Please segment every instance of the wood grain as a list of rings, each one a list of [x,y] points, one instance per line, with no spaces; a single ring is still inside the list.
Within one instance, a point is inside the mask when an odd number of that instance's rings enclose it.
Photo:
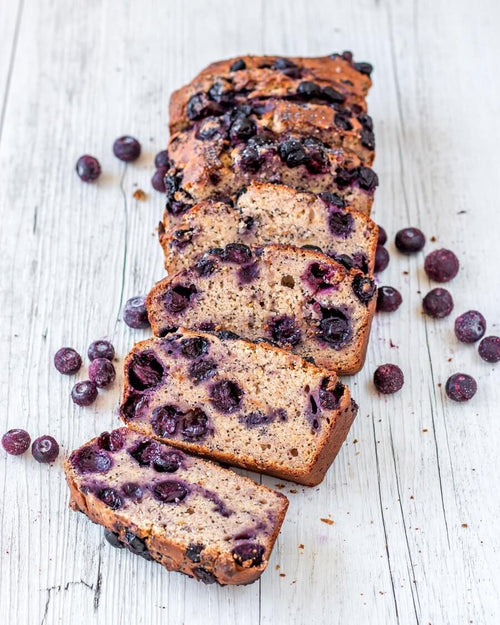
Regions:
[[[123,300],[146,291],[162,274],[162,260],[153,232],[162,212],[162,198],[149,186],[154,154],[166,144],[168,95],[210,61],[241,53],[322,54],[347,48],[376,66],[369,104],[377,130],[377,168],[381,181],[373,213],[391,235],[407,224],[419,226],[428,234],[427,251],[441,246],[453,249],[463,262],[459,275],[450,285],[457,313],[475,307],[487,317],[490,334],[499,333],[498,278],[500,211],[497,198],[500,74],[498,70],[500,6],[493,0],[474,5],[468,2],[361,0],[355,2],[187,0],[98,1],[10,0],[0,6],[0,212],[0,350],[0,430],[25,426],[34,437],[47,432],[57,436],[65,452],[115,424],[121,379],[89,409],[77,409],[68,398],[74,380],[58,375],[51,358],[60,345],[72,345],[83,354],[93,338],[111,337],[121,359],[134,342],[148,335],[125,327],[119,314]],[[67,493],[59,461],[52,467],[38,465],[29,457],[0,457],[0,601],[3,623],[54,625],[60,623],[108,625],[287,624],[497,624],[500,620],[498,501],[500,369],[479,360],[475,347],[457,344],[450,319],[435,322],[420,315],[422,295],[432,286],[422,270],[423,256],[401,257],[390,243],[391,263],[379,279],[400,289],[405,300],[398,313],[376,317],[365,370],[349,381],[361,410],[342,451],[322,486],[310,490],[286,483],[282,488],[292,503],[269,568],[259,583],[243,588],[208,588],[122,552],[114,552],[103,541],[100,529],[67,509]],[[380,398],[370,383],[376,365],[392,361],[402,366],[407,383],[399,394]],[[442,390],[447,377],[458,370],[471,373],[478,380],[478,395],[467,405],[451,404]],[[111,155],[112,140],[125,132],[141,138],[143,154],[137,163],[125,166]],[[83,152],[97,155],[105,173],[96,185],[84,185],[74,174],[74,163]],[[145,203],[132,199],[136,187],[148,192]],[[278,480],[262,478],[274,487]]]

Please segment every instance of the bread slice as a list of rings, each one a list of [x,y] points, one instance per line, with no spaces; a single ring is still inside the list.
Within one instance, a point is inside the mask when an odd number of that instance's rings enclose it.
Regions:
[[[228,332],[208,333],[180,330],[164,338],[154,338],[136,344],[124,361],[124,391],[120,414],[127,426],[144,434],[157,437],[174,446],[223,462],[311,486],[320,483],[337,454],[355,417],[357,407],[351,399],[349,391],[332,372],[316,366],[289,352],[263,343],[259,344],[236,338]]]
[[[194,264],[201,254],[211,247],[224,247],[229,243],[242,243],[249,245],[277,243],[313,247],[348,266],[373,273],[378,234],[378,226],[365,215],[346,207],[342,199],[333,194],[316,195],[297,191],[284,185],[265,183],[252,183],[234,200],[234,205],[209,201],[201,202],[185,213],[181,221],[172,225],[167,215],[165,215],[159,238],[165,254],[165,265],[170,275]]]
[[[75,451],[66,459],[64,467],[70,492],[70,506],[106,528],[106,536],[113,546],[123,547],[150,560],[155,560],[171,571],[179,571],[206,583],[243,584],[255,581],[265,569],[288,506],[287,497],[208,461],[195,457],[125,428],[121,428],[93,439]]]
[[[313,357],[318,365],[345,375],[356,373],[363,364],[368,341],[370,326],[376,303],[376,287],[373,279],[354,269],[349,270],[323,254],[290,246],[271,245],[252,250],[243,244],[229,244],[223,249],[214,249],[205,254],[193,267],[161,281],[154,286],[146,300],[149,319],[155,336],[163,336],[179,327],[203,330],[229,330],[252,340],[263,338],[271,340],[303,357]]]

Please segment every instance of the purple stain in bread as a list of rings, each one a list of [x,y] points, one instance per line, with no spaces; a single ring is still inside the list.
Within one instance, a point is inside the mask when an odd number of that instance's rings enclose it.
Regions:
[[[256,262],[247,264],[242,266],[238,271],[239,282],[242,284],[249,284],[254,280],[259,277],[259,265],[257,261]]]

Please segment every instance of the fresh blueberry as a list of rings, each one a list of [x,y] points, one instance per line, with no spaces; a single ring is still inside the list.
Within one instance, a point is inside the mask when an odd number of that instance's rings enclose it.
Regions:
[[[141,501],[143,494],[143,488],[139,484],[132,482],[128,482],[122,485],[122,492],[125,497],[134,501]]]
[[[111,488],[104,488],[99,490],[95,493],[97,498],[113,510],[119,509],[123,504],[123,500],[119,493],[115,489]]]
[[[119,535],[106,529],[104,531],[104,536],[106,540],[112,547],[120,549],[123,549],[125,546],[121,540],[120,541]]]
[[[27,451],[31,443],[31,438],[28,432],[22,429],[11,429],[2,436],[2,446],[7,453],[11,455],[21,455]]]
[[[458,340],[464,343],[474,343],[484,336],[486,329],[486,321],[484,317],[480,312],[473,310],[464,313],[456,318],[454,328]]]
[[[152,350],[143,350],[145,351],[134,354],[128,368],[128,378],[131,386],[140,391],[157,386],[163,378],[164,370],[163,366]]]
[[[86,446],[72,453],[70,460],[74,467],[82,474],[93,473],[105,473],[112,467],[112,460],[110,456],[106,451],[89,446]]]
[[[141,150],[141,146],[137,139],[130,136],[123,136],[117,139],[116,139],[113,145],[113,154],[120,160],[127,162],[131,162],[136,160],[140,156]]]
[[[459,268],[459,262],[457,257],[452,251],[444,249],[440,249],[432,252],[425,258],[424,267],[425,271],[430,279],[442,283],[450,281],[457,275]]]
[[[320,97],[322,92],[321,87],[317,84],[311,81],[302,81],[297,88],[297,95],[305,99],[309,99],[316,98]]]
[[[379,392],[385,394],[391,394],[400,390],[404,383],[404,376],[402,370],[397,365],[391,364],[384,364],[377,368],[374,374],[374,385]]]
[[[474,378],[469,375],[461,373],[456,373],[449,377],[445,386],[445,390],[448,397],[454,401],[459,402],[469,401],[477,392],[477,384]]]
[[[193,570],[197,578],[205,584],[209,585],[217,582],[217,580],[213,573],[209,571],[203,567],[194,567]]]
[[[101,449],[113,452],[121,450],[123,448],[125,441],[122,432],[118,429],[110,432],[106,431],[101,433],[97,440],[97,446]]]
[[[328,220],[330,231],[337,236],[344,239],[350,235],[354,226],[354,219],[351,213],[338,210],[330,211],[330,214]]]
[[[223,260],[226,262],[230,262],[242,265],[246,264],[250,262],[252,258],[252,253],[249,247],[243,244],[237,243],[230,243],[225,247],[223,255]]]
[[[398,290],[390,286],[382,286],[378,288],[377,303],[376,309],[380,312],[393,312],[398,309],[402,302],[402,297]]]
[[[284,141],[279,145],[278,152],[281,159],[288,167],[293,168],[305,164],[307,160],[307,155],[304,147],[299,140],[293,139],[289,139]]]
[[[181,432],[185,439],[189,441],[196,441],[202,438],[208,432],[208,419],[205,413],[199,408],[195,408],[188,411],[182,420]]]
[[[194,359],[205,354],[209,352],[209,341],[202,337],[193,337],[191,338],[186,338],[181,340],[181,352],[186,358],[190,359]]]
[[[198,543],[190,543],[186,549],[185,553],[186,557],[194,563],[199,563],[201,560],[201,553],[205,547],[205,545]]]
[[[243,59],[239,59],[235,61],[234,61],[230,67],[230,72],[239,71],[246,69],[246,64],[244,60]]]
[[[166,193],[165,181],[165,177],[169,169],[165,167],[161,167],[157,169],[152,177],[151,182],[152,185],[155,190],[161,193]]]
[[[177,314],[185,310],[189,304],[191,295],[196,292],[196,288],[193,286],[187,287],[180,285],[176,285],[168,290],[165,295],[163,301],[166,310],[173,314]]]
[[[105,388],[112,384],[116,376],[115,368],[111,361],[105,358],[96,358],[90,363],[88,372],[90,380],[99,388]]]
[[[158,153],[155,157],[154,163],[156,168],[168,168],[170,165],[169,155],[167,150],[163,150]]]
[[[449,315],[453,311],[454,303],[451,294],[446,289],[440,288],[435,288],[428,292],[423,299],[423,309],[426,314],[434,318],[443,318]]]
[[[381,245],[377,245],[375,255],[374,273],[379,273],[386,269],[390,261],[390,257],[389,253],[386,248]]]
[[[353,291],[360,302],[366,304],[371,301],[375,294],[376,294],[377,288],[374,280],[369,277],[365,276],[361,274],[356,274],[353,279],[352,284]]]
[[[126,325],[134,329],[140,329],[150,327],[147,311],[145,304],[145,297],[141,296],[135,296],[127,301],[123,309],[123,319]]]
[[[377,240],[378,245],[385,245],[385,244],[387,240],[387,235],[385,229],[381,226],[379,224],[378,229],[378,242]]]
[[[187,488],[183,483],[172,480],[164,480],[166,481],[158,482],[152,486],[151,490],[154,498],[163,503],[179,503],[183,501],[188,494]]]
[[[51,463],[55,461],[59,454],[59,445],[53,437],[48,435],[44,435],[34,440],[31,449],[33,457],[40,463]]]
[[[190,379],[192,379],[195,384],[197,384],[205,380],[212,378],[215,374],[217,370],[217,365],[213,360],[209,359],[202,359],[192,363],[188,371]]]
[[[101,173],[101,167],[99,161],[95,157],[88,155],[82,155],[78,160],[76,166],[76,170],[77,174],[82,181],[87,182],[95,181],[99,177]]]
[[[258,566],[262,563],[265,550],[264,546],[257,543],[245,542],[235,547],[232,551],[233,559],[241,566],[249,562],[249,567]]]
[[[333,390],[327,388],[330,382],[330,378],[325,378],[322,382],[319,392],[319,399],[321,407],[322,407],[328,410],[335,410],[339,408],[341,398],[343,397],[345,391],[345,387],[339,380],[336,384]]]
[[[89,380],[76,383],[73,387],[71,393],[71,397],[74,403],[80,406],[89,406],[97,399],[98,393],[97,387],[95,383]]]
[[[352,333],[348,319],[344,313],[337,309],[322,309],[323,318],[320,322],[319,327],[319,336],[326,342],[331,344],[334,349],[341,349],[347,342],[350,338]]]
[[[175,434],[177,429],[178,423],[183,414],[176,407],[171,405],[165,405],[154,409],[153,411],[151,423],[153,431],[158,437],[168,438]]]
[[[81,368],[82,362],[81,356],[72,348],[68,347],[63,347],[58,350],[54,356],[54,364],[57,370],[61,373],[67,375],[75,374]]]
[[[273,340],[280,344],[294,346],[301,342],[301,331],[296,325],[295,321],[291,316],[283,315],[272,319],[269,323],[269,327]]]
[[[426,241],[424,233],[417,228],[412,227],[408,227],[398,231],[395,237],[395,244],[398,250],[406,254],[410,254],[415,253],[423,249]]]
[[[115,358],[115,351],[113,346],[110,341],[104,340],[96,340],[89,346],[87,354],[90,361],[92,361],[98,358],[105,358],[111,361]]]
[[[231,125],[229,131],[229,136],[233,144],[239,141],[245,141],[247,140],[256,133],[256,125],[254,121],[250,118],[242,115],[238,115]]]
[[[239,385],[229,380],[222,380],[212,385],[210,392],[210,398],[214,407],[220,412],[231,413],[238,409],[240,405],[243,392]]]
[[[322,97],[327,101],[333,104],[339,104],[337,105],[343,104],[345,100],[345,96],[338,91],[328,85],[327,87],[323,87],[322,92]]]
[[[496,336],[489,336],[484,338],[483,338],[479,345],[478,351],[481,358],[485,361],[491,363],[495,363],[500,361],[500,337]]]

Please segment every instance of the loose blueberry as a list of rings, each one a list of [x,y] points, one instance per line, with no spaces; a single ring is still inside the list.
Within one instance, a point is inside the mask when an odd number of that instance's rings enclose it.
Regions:
[[[155,156],[155,160],[154,163],[156,168],[167,168],[170,166],[170,162],[168,152],[167,150],[162,150]]]
[[[96,497],[106,505],[112,509],[115,510],[119,509],[123,504],[123,500],[119,493],[115,489],[111,488],[106,488],[96,491]]]
[[[425,271],[430,279],[442,283],[447,282],[454,278],[457,274],[459,269],[459,262],[457,257],[452,251],[444,249],[440,249],[432,252],[425,258],[424,267]]]
[[[193,570],[197,578],[205,584],[209,585],[210,584],[216,583],[217,580],[213,573],[212,573],[203,567],[194,567]]]
[[[107,431],[101,433],[97,440],[97,446],[101,449],[113,452],[118,451],[122,449],[124,445],[124,436],[120,430],[113,430],[111,433]]]
[[[128,378],[132,387],[140,391],[157,386],[163,378],[164,370],[163,366],[152,350],[147,350],[134,354],[128,369]]]
[[[307,160],[307,155],[301,142],[295,139],[290,139],[283,142],[279,145],[278,152],[281,159],[288,167],[293,168],[305,164]]]
[[[61,373],[67,375],[75,374],[81,368],[82,362],[81,356],[72,348],[68,347],[63,347],[58,350],[54,356],[54,364],[57,370]]]
[[[378,367],[374,374],[374,385],[379,392],[385,394],[391,394],[400,390],[404,383],[404,376],[402,370],[397,365],[391,364],[386,364]]]
[[[398,309],[402,302],[402,297],[398,290],[390,286],[382,286],[378,288],[377,303],[376,309],[380,312],[393,312]]]
[[[188,307],[191,295],[196,292],[196,288],[193,286],[187,287],[180,285],[176,285],[167,291],[164,297],[164,305],[167,311],[173,314],[178,314]]]
[[[96,358],[90,363],[88,372],[90,380],[99,388],[105,388],[112,384],[116,376],[114,365],[107,358]]]
[[[338,211],[337,210],[330,213],[328,220],[330,231],[337,236],[344,239],[350,235],[354,226],[354,219],[351,213]]]
[[[338,91],[331,87],[327,86],[322,89],[322,97],[327,101],[333,104],[343,104],[345,100],[345,96]]]
[[[185,485],[180,482],[172,480],[164,480],[166,481],[159,482],[152,486],[152,493],[155,499],[163,503],[179,503],[183,501],[189,493]]]
[[[449,377],[445,386],[445,390],[448,397],[454,401],[459,402],[469,401],[477,392],[477,384],[474,378],[469,375],[461,373],[456,373]]]
[[[208,427],[208,419],[205,413],[199,408],[194,408],[193,410],[189,410],[185,415],[182,421],[181,432],[185,439],[189,441],[196,441],[202,438],[207,433]]]
[[[351,331],[349,322],[345,314],[337,309],[322,309],[323,318],[319,325],[319,336],[326,342],[332,345],[334,349],[341,349],[351,337]]]
[[[202,337],[191,337],[193,338],[181,339],[181,352],[186,358],[193,359],[197,358],[202,355],[208,353],[209,347],[209,341]]]
[[[186,549],[185,553],[186,557],[194,563],[199,563],[201,560],[201,553],[205,547],[205,545],[198,543],[190,543]]]
[[[112,462],[110,455],[105,451],[101,449],[96,449],[90,446],[86,446],[72,453],[70,460],[73,466],[82,474],[93,473],[105,473],[110,469]]]
[[[406,254],[410,254],[415,253],[423,249],[426,241],[424,233],[417,228],[409,227],[398,231],[395,237],[395,244],[398,250]]]
[[[59,445],[53,437],[48,435],[44,435],[34,440],[31,449],[33,457],[40,463],[51,463],[55,461],[59,454]]]
[[[321,87],[317,84],[311,81],[302,81],[297,88],[297,95],[305,99],[310,99],[320,97],[322,92]]]
[[[106,529],[104,531],[104,536],[106,540],[112,547],[120,549],[123,549],[125,546],[121,540],[120,541],[119,535]]]
[[[464,313],[455,320],[454,330],[458,340],[464,343],[474,343],[484,336],[486,329],[486,321],[483,315],[477,311],[472,310]]]
[[[139,484],[131,482],[127,482],[122,487],[122,492],[125,497],[134,501],[141,501],[143,494],[143,488]]]
[[[76,166],[76,170],[77,174],[82,181],[87,182],[95,181],[99,177],[101,173],[101,167],[99,161],[95,157],[88,155],[82,155],[78,160]]]
[[[247,564],[251,567],[258,566],[262,563],[265,550],[264,546],[257,543],[246,542],[236,546],[232,551],[233,558],[241,567]]]
[[[446,289],[440,288],[435,288],[427,293],[423,300],[423,309],[426,314],[434,318],[443,318],[449,315],[453,309],[454,303],[451,294]]]
[[[242,265],[246,264],[250,262],[252,258],[252,253],[249,247],[243,244],[237,243],[231,243],[225,246],[223,257],[224,262],[231,262]]]
[[[31,438],[28,432],[22,429],[11,429],[2,436],[2,446],[7,453],[11,455],[21,455],[27,451],[31,443]]]
[[[375,255],[374,273],[379,273],[386,269],[390,261],[390,257],[389,253],[386,248],[381,245],[377,245]]]
[[[80,406],[89,406],[97,399],[98,393],[97,387],[95,383],[89,380],[76,383],[73,387],[71,393],[71,397],[74,403]]]
[[[155,190],[161,193],[165,193],[166,191],[165,181],[165,177],[169,169],[165,167],[159,167],[155,172],[151,179],[151,184]]]
[[[366,304],[373,298],[377,290],[375,283],[370,277],[364,276],[360,274],[356,274],[352,282],[352,287],[355,294],[359,301]]]
[[[227,380],[221,380],[213,385],[210,392],[210,397],[215,408],[221,412],[228,413],[234,412],[239,407],[243,393],[242,389],[234,382]]]
[[[246,69],[246,64],[244,60],[243,59],[239,59],[235,61],[234,61],[230,67],[230,72],[239,71]]]
[[[269,323],[269,327],[273,340],[280,344],[294,346],[301,342],[301,331],[296,325],[295,321],[291,316],[283,315],[272,319]]]
[[[127,162],[131,162],[136,160],[140,156],[141,150],[141,146],[137,139],[130,136],[123,136],[117,139],[116,139],[113,145],[113,154],[120,160]]]
[[[377,240],[378,245],[385,245],[385,244],[387,240],[387,235],[385,230],[382,226],[378,225],[378,242]]]
[[[339,408],[341,398],[343,397],[345,391],[345,387],[339,380],[336,384],[333,390],[327,388],[331,379],[325,378],[322,382],[319,393],[320,406],[328,410],[335,410]]]
[[[104,340],[97,340],[92,343],[89,347],[87,352],[89,360],[92,361],[98,358],[105,358],[111,361],[115,358],[115,350],[113,346],[110,341]]]
[[[126,325],[134,329],[140,329],[150,327],[147,311],[145,304],[145,297],[141,296],[137,296],[128,300],[125,305],[123,311],[123,319]]]
[[[177,429],[178,423],[182,416],[182,412],[178,411],[177,407],[170,405],[154,408],[151,422],[154,433],[159,437],[168,438],[175,434]]]
[[[208,379],[212,378],[215,374],[217,370],[217,365],[213,360],[209,359],[203,359],[193,363],[190,367],[188,372],[190,377],[196,385],[197,384]]]
[[[481,341],[479,345],[478,352],[481,358],[485,361],[491,363],[495,363],[500,361],[500,337],[496,336],[488,336]]]

